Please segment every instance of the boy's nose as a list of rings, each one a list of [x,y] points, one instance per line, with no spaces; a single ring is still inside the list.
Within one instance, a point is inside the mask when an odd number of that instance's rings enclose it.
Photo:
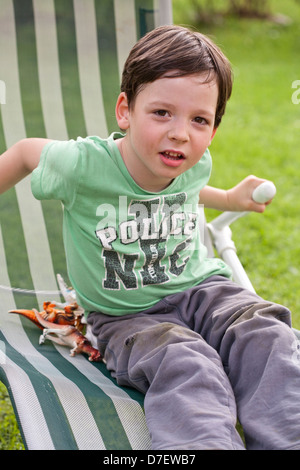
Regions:
[[[168,136],[170,140],[174,140],[182,142],[185,142],[189,140],[189,136],[187,128],[186,123],[180,122],[176,122],[178,123],[173,123],[173,124],[169,130],[168,135]]]

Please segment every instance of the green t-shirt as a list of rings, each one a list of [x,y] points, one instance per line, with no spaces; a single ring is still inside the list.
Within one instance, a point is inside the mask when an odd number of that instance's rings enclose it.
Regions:
[[[39,165],[32,174],[32,192],[37,199],[57,199],[63,202],[64,210],[63,234],[70,281],[76,291],[78,302],[87,312],[98,311],[111,315],[123,315],[142,311],[152,306],[167,295],[181,291],[198,284],[211,275],[218,274],[230,277],[231,271],[221,260],[207,258],[207,250],[201,242],[201,235],[197,221],[199,214],[198,202],[200,190],[207,184],[211,170],[211,158],[208,149],[195,166],[175,179],[166,189],[158,193],[147,192],[138,186],[130,176],[114,140],[123,135],[114,133],[107,140],[97,137],[79,138],[75,141],[52,141],[44,147]]]

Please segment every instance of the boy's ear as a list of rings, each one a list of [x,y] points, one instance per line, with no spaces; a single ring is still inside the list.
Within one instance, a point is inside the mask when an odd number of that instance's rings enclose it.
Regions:
[[[209,145],[210,145],[215,135],[218,128],[219,127],[214,127],[211,137]]]
[[[127,97],[125,92],[121,92],[117,100],[116,106],[115,109],[116,119],[119,127],[123,130],[127,130],[129,127],[129,110]]]

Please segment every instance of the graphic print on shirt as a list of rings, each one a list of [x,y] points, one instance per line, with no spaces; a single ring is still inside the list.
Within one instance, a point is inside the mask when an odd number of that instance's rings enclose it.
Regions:
[[[193,211],[190,205],[186,204],[187,196],[184,192],[176,194],[157,197],[147,200],[132,200],[127,206],[126,197],[120,197],[119,210],[119,223],[116,222],[116,215],[114,207],[109,204],[103,204],[97,208],[97,215],[103,216],[96,229],[95,233],[100,243],[105,267],[105,277],[102,282],[103,289],[119,290],[122,284],[125,289],[137,289],[139,281],[144,286],[155,284],[162,284],[168,282],[172,276],[179,276],[184,270],[189,258],[189,253],[188,249],[193,241],[197,225],[197,210]],[[172,239],[172,250],[169,245]]]

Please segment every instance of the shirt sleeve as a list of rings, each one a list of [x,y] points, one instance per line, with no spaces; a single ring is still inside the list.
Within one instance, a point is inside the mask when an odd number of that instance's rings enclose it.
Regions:
[[[71,208],[74,202],[77,192],[77,188],[81,173],[80,169],[81,165],[80,160],[80,146],[78,141],[71,140],[69,141],[52,141],[45,146],[42,151],[40,161],[38,167],[32,172],[31,181],[31,188],[34,196],[38,199],[54,199],[62,201],[66,208]]]

